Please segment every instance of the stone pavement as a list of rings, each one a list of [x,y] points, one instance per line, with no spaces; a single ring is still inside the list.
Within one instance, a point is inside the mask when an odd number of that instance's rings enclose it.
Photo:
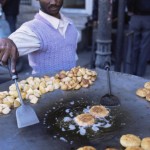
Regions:
[[[32,19],[38,10],[30,6],[22,5],[20,7],[20,13],[18,17],[17,27],[18,27],[23,23]],[[83,51],[78,51],[78,56],[79,58],[77,62],[77,65],[79,65],[83,67],[88,67],[90,64],[91,55],[91,51],[89,50],[81,50]],[[26,74],[26,75],[31,73],[31,68],[29,68],[27,60],[27,56],[22,58],[19,60],[24,60],[22,61],[26,63],[23,63],[19,64],[18,68],[20,68],[21,68],[23,64],[23,71],[22,69],[19,73],[20,75],[25,74]],[[0,83],[3,82],[7,82],[5,81],[10,80],[10,75],[9,77],[8,70],[6,68],[0,67]],[[148,64],[145,76],[144,77],[144,78],[149,79],[150,79],[150,64]],[[111,69],[112,71],[114,67],[112,65]],[[17,69],[19,70],[21,69]],[[24,65],[25,64],[27,65]]]

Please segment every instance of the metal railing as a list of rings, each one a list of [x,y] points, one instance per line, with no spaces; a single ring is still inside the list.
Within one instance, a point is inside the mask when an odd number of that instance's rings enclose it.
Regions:
[[[20,4],[27,5],[31,5],[31,0],[21,0],[20,3]]]

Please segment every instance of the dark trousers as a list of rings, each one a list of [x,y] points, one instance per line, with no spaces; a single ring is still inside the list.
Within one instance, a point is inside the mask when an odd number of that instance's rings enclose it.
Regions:
[[[11,33],[15,31],[16,29],[17,16],[5,15],[5,17],[7,21],[8,22],[10,27]]]
[[[133,50],[132,48],[131,55],[131,68],[132,74],[140,76],[143,76],[145,73],[147,62],[149,58],[150,54],[150,16],[140,16],[136,15],[131,17],[130,26],[130,30],[134,31]]]

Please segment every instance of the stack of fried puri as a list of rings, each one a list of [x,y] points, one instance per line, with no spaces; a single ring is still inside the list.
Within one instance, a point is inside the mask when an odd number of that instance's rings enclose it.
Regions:
[[[120,142],[122,146],[126,148],[125,150],[150,150],[150,137],[143,138],[142,141],[138,136],[131,134],[125,134],[127,135],[122,135],[120,139]]]
[[[144,87],[142,88],[137,89],[136,94],[137,95],[140,97],[144,98],[148,101],[150,101],[150,82],[146,82],[144,85]]]

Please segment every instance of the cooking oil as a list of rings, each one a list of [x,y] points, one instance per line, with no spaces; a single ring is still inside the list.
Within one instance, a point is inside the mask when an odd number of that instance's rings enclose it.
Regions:
[[[45,114],[44,122],[43,123],[47,129],[47,132],[55,138],[59,138],[61,140],[65,142],[69,142],[71,145],[74,141],[75,142],[82,140],[90,140],[99,138],[107,133],[107,135],[115,130],[120,126],[121,126],[121,123],[117,117],[118,109],[110,109],[108,108],[110,112],[109,116],[102,118],[96,118],[96,122],[92,125],[87,127],[78,126],[75,122],[73,118],[80,114],[87,113],[88,113],[91,107],[98,104],[91,102],[82,99],[80,100],[76,100],[70,101],[63,103],[57,103],[52,106],[51,107]]]

